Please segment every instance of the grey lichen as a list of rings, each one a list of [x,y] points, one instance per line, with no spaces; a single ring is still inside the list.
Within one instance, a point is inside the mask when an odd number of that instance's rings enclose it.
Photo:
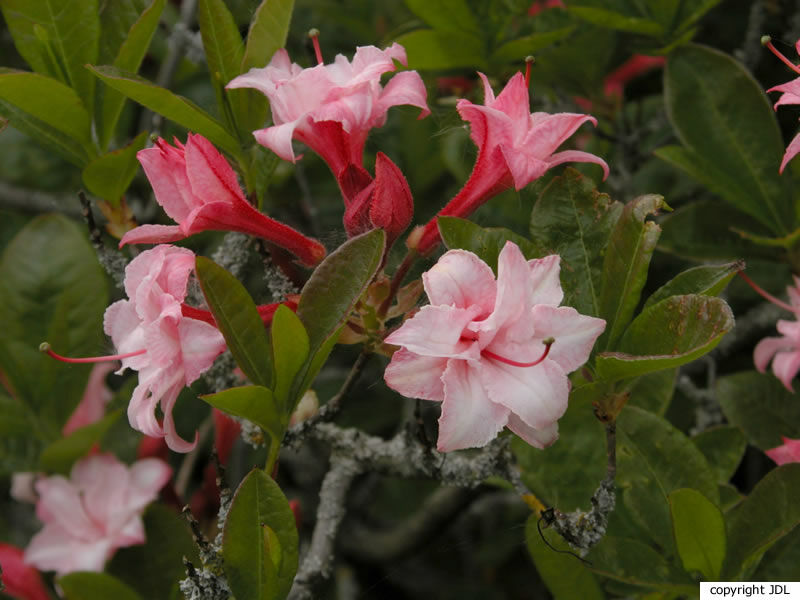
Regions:
[[[614,509],[616,500],[614,479],[606,477],[594,493],[591,499],[592,508],[588,512],[579,510],[568,513],[553,510],[551,514],[546,516],[547,524],[552,526],[570,545],[583,556],[604,537],[607,529],[609,516]]]

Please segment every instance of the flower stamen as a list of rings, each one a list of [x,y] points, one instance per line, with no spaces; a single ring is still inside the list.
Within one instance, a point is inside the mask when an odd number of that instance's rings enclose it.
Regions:
[[[738,271],[738,275],[755,291],[760,295],[769,301],[778,306],[795,314],[800,314],[800,309],[792,306],[770,294],[764,290],[759,286],[742,271]]]
[[[800,66],[794,64],[780,52],[775,48],[771,41],[771,37],[767,35],[761,37],[761,43],[765,46],[776,56],[790,68],[794,71],[800,74]]]
[[[537,359],[531,362],[523,363],[506,358],[496,354],[486,349],[481,351],[482,356],[496,360],[515,367],[530,367],[535,366],[543,362],[548,355],[551,347],[555,340],[555,338],[551,337],[541,341],[545,345],[545,349],[542,355]]]
[[[318,65],[322,65],[324,63],[318,39],[320,33],[317,28],[311,28],[308,33],[309,38],[311,38],[315,53]]]
[[[47,354],[51,357],[62,362],[69,363],[94,363],[118,360],[122,360],[128,358],[141,355],[148,351],[144,349],[128,353],[108,356],[88,357],[66,357],[54,352],[48,342],[42,342],[39,347],[39,350]]]
[[[529,88],[530,84],[531,69],[531,65],[535,63],[535,57],[531,55],[525,57],[525,61],[526,65],[525,70],[525,76],[524,76],[526,88]]]

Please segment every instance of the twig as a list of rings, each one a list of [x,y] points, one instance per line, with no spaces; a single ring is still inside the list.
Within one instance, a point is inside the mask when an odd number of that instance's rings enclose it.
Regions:
[[[119,289],[124,289],[124,285],[125,269],[127,265],[127,260],[123,254],[116,250],[106,247],[103,241],[102,234],[97,226],[91,207],[90,203],[83,191],[79,191],[78,195],[81,205],[81,213],[88,228],[90,241],[95,250],[100,263]]]
[[[70,194],[60,195],[16,186],[0,181],[0,205],[7,208],[31,213],[56,212],[73,217],[81,217],[81,212],[74,208],[74,197]]]

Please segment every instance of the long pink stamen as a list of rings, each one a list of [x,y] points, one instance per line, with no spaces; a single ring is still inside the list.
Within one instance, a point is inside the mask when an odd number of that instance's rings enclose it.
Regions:
[[[314,28],[308,31],[308,36],[311,38],[317,60],[319,65],[323,64],[323,59],[318,39],[320,33],[318,29]]]
[[[738,274],[753,290],[766,299],[776,305],[795,314],[800,314],[800,308],[796,308],[768,293],[760,287],[742,271],[739,271]]]
[[[554,338],[548,338],[543,341],[545,349],[542,355],[537,359],[531,362],[525,363],[515,361],[498,355],[490,351],[485,349],[481,351],[482,356],[494,359],[509,365],[517,367],[531,367],[540,364],[548,355],[551,347],[555,340]]]
[[[763,36],[761,39],[762,44],[765,46],[776,56],[790,68],[799,74],[800,74],[800,66],[796,65],[793,63],[774,47],[769,36]]]
[[[525,59],[526,66],[525,75],[525,84],[526,88],[529,88],[530,84],[531,69],[531,65],[535,62],[535,57],[531,56],[527,56]]]
[[[82,357],[78,358],[62,356],[54,352],[48,342],[43,342],[39,347],[40,351],[46,353],[51,357],[62,362],[71,363],[93,363],[120,360],[144,354],[147,350],[145,349],[123,354],[107,356],[89,357]]]

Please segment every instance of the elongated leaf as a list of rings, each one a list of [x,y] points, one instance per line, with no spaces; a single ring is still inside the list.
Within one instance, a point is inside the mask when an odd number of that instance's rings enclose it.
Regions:
[[[800,503],[796,502],[800,494],[800,464],[786,464],[768,473],[756,486],[747,498],[728,515],[727,523],[728,539],[728,552],[721,577],[725,580],[731,581],[746,573],[757,564],[766,550],[800,523]]]
[[[628,405],[637,406],[662,417],[666,414],[674,394],[674,390],[678,369],[674,368],[657,371],[635,378],[628,390],[630,397],[628,401]]]
[[[289,415],[281,412],[271,390],[261,386],[243,386],[224,390],[215,394],[199,396],[205,401],[211,405],[231,415],[248,419],[269,433],[278,440],[282,439],[288,420]]]
[[[580,313],[595,316],[600,312],[599,301],[603,260],[601,249],[607,245],[609,237],[622,212],[623,204],[611,200],[608,195],[599,193],[591,180],[569,167],[563,175],[555,178],[542,192],[532,210],[529,229],[533,241],[540,246],[542,254],[558,253],[561,257],[561,278],[565,294],[564,304],[574,306]]]
[[[743,66],[728,55],[707,47],[692,44],[681,47],[670,54],[664,73],[665,95],[669,117],[684,146],[694,154],[702,157],[713,165],[715,179],[722,177],[728,179],[722,185],[735,192],[725,194],[724,198],[778,235],[784,235],[797,227],[796,219],[786,179],[781,179],[778,170],[783,152],[783,144],[776,120],[760,85]]]
[[[505,43],[492,53],[490,60],[492,62],[514,62],[518,63],[520,59],[532,54],[567,37],[574,31],[575,27],[571,26],[550,31],[534,33]]]
[[[597,348],[606,349],[613,349],[633,316],[633,312],[638,304],[642,288],[646,280],[650,260],[660,233],[660,227],[652,221],[646,221],[647,216],[668,207],[661,196],[647,195],[636,198],[625,206],[610,237],[604,260],[602,274],[602,284],[599,301],[599,316],[607,321],[606,330],[596,344]]]
[[[292,398],[290,394],[295,377],[304,365],[308,357],[309,351],[309,339],[302,322],[290,308],[281,305],[274,314],[271,330],[272,344],[274,353],[273,362],[275,369],[275,382],[274,389],[275,401],[281,412],[288,418],[299,398]]]
[[[747,442],[743,434],[738,428],[730,426],[718,426],[706,430],[694,436],[692,441],[704,455],[717,475],[717,483],[727,483],[732,477],[739,465],[745,452]]]
[[[780,539],[767,551],[752,577],[752,581],[800,581],[800,527],[795,527],[791,532]]]
[[[444,216],[438,218],[438,226],[444,243],[448,249],[463,249],[474,253],[490,266],[496,274],[499,255],[507,241],[511,241],[519,247],[526,259],[536,258],[540,256],[537,247],[524,237],[506,228],[483,228],[465,219]]]
[[[463,0],[404,0],[410,10],[437,31],[461,31],[476,34],[481,33],[481,28],[467,1]]]
[[[10,477],[14,472],[33,471],[38,467],[39,456],[43,442],[34,427],[37,417],[26,405],[0,391],[0,475]]]
[[[255,304],[249,294],[240,282],[223,268],[207,258],[198,256],[196,260],[196,273],[208,305],[225,340],[238,365],[253,383],[269,388],[272,386],[271,348]]]
[[[298,565],[298,538],[293,514],[284,495],[274,480],[261,470],[256,469],[249,473],[237,490],[226,520],[223,536],[223,548],[225,575],[237,600],[262,600],[283,599],[289,592]]]
[[[0,6],[20,55],[39,73],[56,77],[71,87],[84,102],[88,113],[92,114],[95,80],[85,69],[84,65],[96,62],[98,54],[100,25],[97,0],[1,0]],[[53,100],[56,96],[45,96],[45,100]],[[0,90],[5,86],[0,83]]]
[[[726,537],[725,522],[719,509],[702,494],[696,490],[686,488],[672,491],[668,496],[673,527],[673,532],[677,550],[684,567],[688,572],[699,571],[708,580],[718,580],[726,552]]]
[[[121,42],[121,46],[113,57],[113,66],[122,70],[134,73],[138,71],[142,61],[145,56],[158,24],[167,0],[153,0],[149,7],[130,26]],[[113,134],[124,104],[125,96],[121,93],[113,89],[101,86],[98,93],[99,99],[99,115],[97,121],[98,135],[101,148],[107,148]],[[126,2],[120,2],[119,6],[124,6]],[[105,10],[114,12],[113,8]],[[119,19],[124,22],[122,14]]]
[[[253,17],[248,34],[241,72],[245,72],[252,68],[261,68],[267,65],[275,52],[280,48],[285,47],[292,13],[294,6],[294,0],[262,0]]]
[[[135,154],[145,146],[147,139],[147,132],[142,132],[129,144],[122,148],[97,157],[82,170],[82,179],[91,193],[117,206],[140,167]]]
[[[476,68],[485,70],[487,65],[483,42],[476,36],[465,33],[449,31],[417,30],[398,37],[397,42],[406,49],[409,67],[418,70],[441,70],[462,67]]]
[[[98,57],[98,64],[110,64],[118,54],[121,46],[127,37],[132,26],[139,18],[141,14],[147,7],[149,0],[117,0],[113,2],[100,2],[99,13],[101,28]]]
[[[699,294],[711,296],[718,296],[725,288],[730,281],[745,266],[741,260],[731,263],[720,265],[703,265],[691,268],[681,273],[655,291],[646,301],[643,308],[645,309],[671,296],[689,294]]]
[[[579,18],[601,27],[632,33],[636,33],[660,38],[665,32],[663,26],[652,20],[636,16],[632,16],[597,7],[569,5],[569,12]]]
[[[597,356],[596,365],[598,377],[608,381],[628,378],[663,369],[676,367],[696,359],[712,350],[721,340],[722,336],[734,327],[734,319],[731,310],[723,300],[707,296],[692,295],[670,297],[646,309],[632,322],[619,343],[619,351],[603,353]]]
[[[99,421],[79,428],[68,436],[52,443],[43,449],[40,459],[40,463],[42,471],[68,474],[74,462],[86,455],[94,444],[99,442],[113,424],[121,415],[121,411],[117,410],[107,415]]]
[[[116,600],[143,600],[136,592],[118,579],[106,573],[84,572],[74,572],[61,577],[56,581],[63,592],[65,600],[96,600],[100,598],[112,598]]]
[[[87,67],[106,84],[146,107],[196,133],[202,134],[213,143],[238,159],[241,154],[239,144],[224,128],[222,124],[189,100],[156,85],[132,73],[118,69],[112,66],[92,66]]]

